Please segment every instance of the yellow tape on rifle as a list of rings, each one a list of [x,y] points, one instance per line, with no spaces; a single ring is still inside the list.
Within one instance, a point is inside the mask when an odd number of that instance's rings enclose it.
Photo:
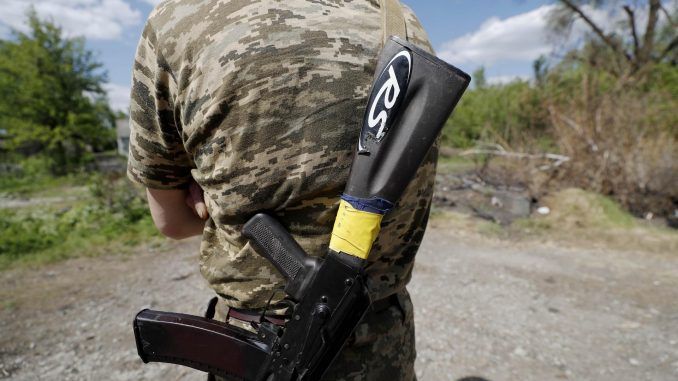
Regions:
[[[372,245],[380,230],[380,226],[383,215],[358,210],[345,201],[341,199],[338,213],[335,222],[329,246],[333,251],[342,252],[363,259],[367,259],[369,255]]]

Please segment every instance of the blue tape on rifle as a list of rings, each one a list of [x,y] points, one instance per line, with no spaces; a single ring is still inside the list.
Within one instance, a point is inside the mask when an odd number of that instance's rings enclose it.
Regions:
[[[354,197],[344,194],[341,197],[341,199],[349,203],[355,209],[367,212],[384,215],[391,210],[394,206],[394,204],[384,199],[374,197],[376,198],[367,199]]]

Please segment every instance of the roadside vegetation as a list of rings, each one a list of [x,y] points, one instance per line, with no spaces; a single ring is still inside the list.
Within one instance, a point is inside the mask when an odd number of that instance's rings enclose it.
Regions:
[[[17,265],[31,265],[50,262],[72,257],[117,253],[125,252],[136,245],[148,241],[157,236],[157,231],[149,215],[145,200],[139,189],[134,188],[123,178],[118,175],[83,175],[79,177],[67,177],[36,183],[40,185],[29,189],[29,193],[38,194],[45,191],[40,184],[50,184],[51,197],[48,203],[38,203],[17,208],[0,208],[0,270]],[[11,197],[11,193],[5,193],[4,197]],[[89,185],[81,185],[84,181]]]
[[[549,213],[542,215],[536,212],[527,217],[520,218],[507,225],[445,208],[434,208],[432,212],[431,225],[451,232],[467,239],[495,240],[499,243],[510,241],[515,244],[536,242],[578,248],[595,248],[644,253],[672,254],[678,252],[678,235],[675,230],[658,223],[636,218],[611,198],[576,188],[568,188],[550,193],[539,205],[549,208]]]
[[[532,79],[500,84],[489,83],[482,68],[473,73],[473,84],[442,132],[440,175],[465,174],[442,185],[454,196],[457,189],[472,189],[475,204],[460,213],[439,207],[434,212],[434,224],[444,222],[456,228],[500,238],[598,242],[620,248],[651,247],[668,252],[678,252],[677,233],[650,220],[678,221],[678,23],[677,7],[658,0],[644,2],[596,1],[561,0],[551,19],[555,54],[535,60]],[[17,265],[43,263],[71,257],[123,252],[142,242],[160,242],[148,212],[143,193],[126,181],[121,170],[104,172],[97,167],[97,157],[115,152],[115,119],[123,116],[110,110],[104,89],[106,71],[81,38],[65,37],[60,27],[38,18],[34,12],[28,14],[29,32],[14,32],[10,38],[0,41],[0,240],[0,270]],[[523,213],[517,218],[493,218],[489,211],[506,201],[519,189]],[[603,29],[588,14],[593,11],[621,14],[617,24]],[[567,42],[568,31],[577,23],[584,25],[590,32],[583,40]],[[441,192],[444,206],[459,203]],[[547,214],[535,213],[538,207],[549,207]],[[501,188],[503,200],[490,190]]]
[[[45,170],[54,176],[61,176],[76,172],[92,161],[94,153],[115,148],[114,112],[110,109],[103,86],[107,80],[107,74],[93,52],[86,49],[83,38],[66,38],[60,28],[51,22],[39,20],[34,11],[27,15],[30,31],[26,33],[15,31],[10,39],[0,41],[0,155],[5,171],[20,170],[28,176],[37,170]]]
[[[106,73],[92,51],[87,51],[82,38],[66,38],[59,27],[48,21],[40,20],[34,12],[28,14],[29,33],[14,32],[10,39],[0,41],[0,177],[0,270],[20,264],[32,265],[72,257],[124,252],[129,248],[157,235],[147,209],[144,195],[123,177],[124,159],[120,157],[120,170],[103,172],[98,168],[96,158],[101,156],[116,157],[112,152],[116,146],[114,125],[117,115],[109,107],[103,87],[106,81]]]
[[[506,84],[488,84],[482,67],[473,74],[473,88],[466,93],[443,133],[443,144],[483,162],[477,172],[481,176],[528,187],[531,197],[538,199],[563,188],[576,187],[609,197],[636,216],[643,217],[650,215],[671,218],[678,208],[678,58],[678,9],[658,0],[638,3],[634,6],[620,1],[592,2],[562,0],[550,19],[554,41],[567,47],[556,52],[557,57],[542,57],[534,62],[533,80],[519,80]],[[595,6],[600,11],[620,15],[618,23],[606,30],[589,16]],[[584,25],[590,32],[584,40],[568,45],[564,42],[575,21]]]

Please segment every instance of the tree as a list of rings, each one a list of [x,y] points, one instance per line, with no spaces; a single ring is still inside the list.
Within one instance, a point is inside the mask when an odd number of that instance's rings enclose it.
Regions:
[[[485,69],[482,65],[474,71],[472,75],[472,80],[476,89],[482,89],[487,87],[487,82],[485,73]]]
[[[561,5],[555,9],[551,16],[551,29],[559,35],[566,35],[576,20],[581,20],[598,40],[594,42],[597,48],[607,48],[611,53],[612,62],[608,62],[607,69],[616,76],[631,76],[641,71],[648,65],[667,62],[675,66],[678,47],[678,37],[676,33],[677,26],[674,18],[660,0],[651,0],[629,4],[625,1],[605,0],[560,0]],[[595,8],[623,11],[626,20],[624,28],[607,31],[600,25],[593,18],[587,11]],[[647,18],[645,28],[641,31],[639,27],[641,19]]]
[[[535,81],[536,85],[542,86],[544,83],[549,69],[547,60],[546,56],[542,55],[533,62],[532,66],[533,70],[533,74]]]
[[[88,150],[99,150],[109,147],[114,141],[114,115],[108,105],[103,85],[106,80],[106,73],[91,51],[86,49],[82,38],[65,38],[60,27],[49,21],[40,20],[33,10],[27,14],[29,33],[14,31],[10,40],[0,40],[0,129],[6,130],[9,137],[7,146],[24,155],[42,154],[50,159],[52,173],[63,174],[81,165]]]
[[[678,106],[678,73],[676,69],[677,31],[675,20],[676,6],[667,9],[661,0],[560,0],[552,15],[550,29],[564,36],[578,19],[590,32],[546,73],[544,91],[544,106],[548,111],[550,129],[559,152],[571,158],[555,175],[560,181],[613,197],[639,216],[648,212],[665,216],[673,212],[678,195],[676,177],[678,153],[675,149],[678,139],[678,120],[675,111]],[[601,14],[607,14],[607,21],[601,21]]]

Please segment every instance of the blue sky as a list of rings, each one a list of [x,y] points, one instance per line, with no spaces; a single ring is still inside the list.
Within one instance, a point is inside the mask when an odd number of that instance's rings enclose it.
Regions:
[[[547,54],[552,50],[545,29],[546,15],[554,2],[547,0],[404,0],[420,18],[439,56],[469,72],[482,65],[486,67],[487,75],[491,81],[502,82],[518,77],[526,78],[531,75],[531,63],[541,54]],[[128,98],[131,68],[136,44],[146,18],[157,0],[3,0],[3,10],[0,14],[0,36],[7,37],[10,28],[21,29],[25,27],[23,16],[28,5],[32,4],[41,17],[50,17],[72,35],[84,35],[87,39],[89,48],[97,52],[109,74],[110,84],[108,88],[112,104],[117,108],[124,108]]]

